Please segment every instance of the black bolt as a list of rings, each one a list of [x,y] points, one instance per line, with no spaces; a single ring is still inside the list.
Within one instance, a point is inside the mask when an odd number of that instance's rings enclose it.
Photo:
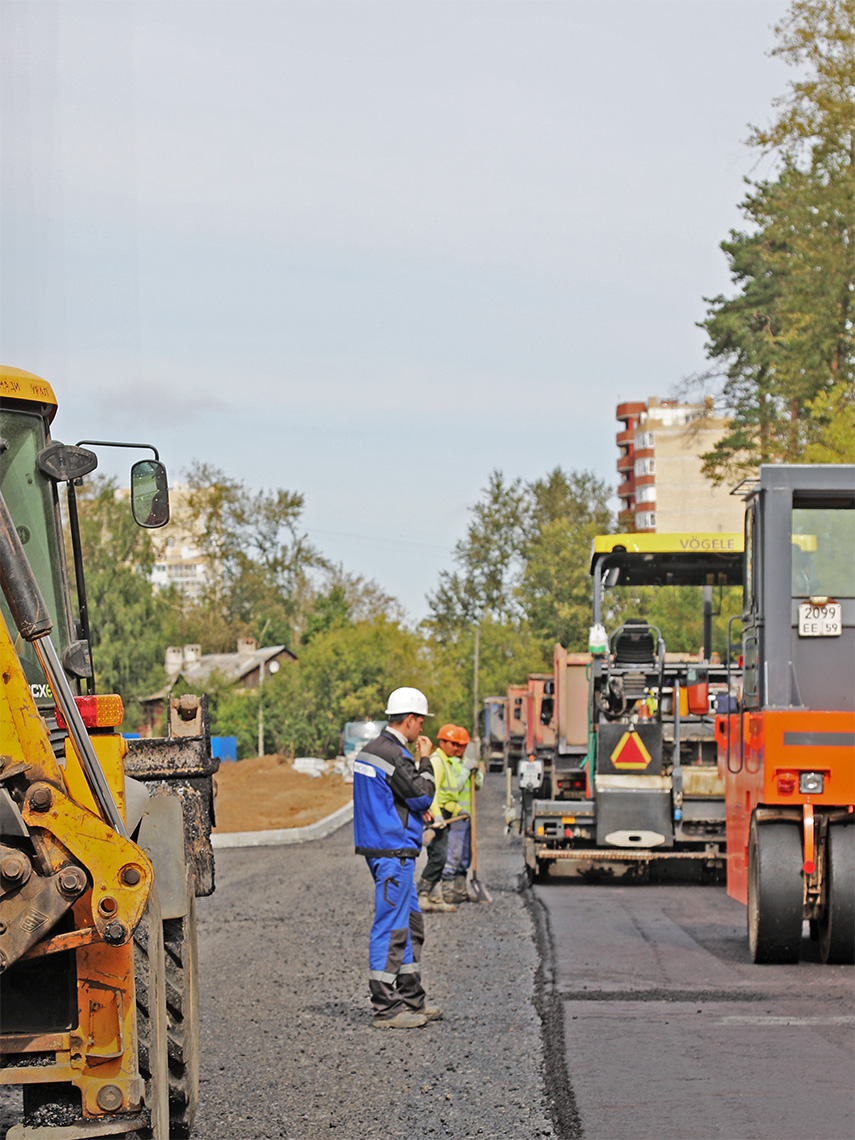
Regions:
[[[43,812],[47,811],[51,804],[52,799],[50,790],[45,787],[34,788],[30,798],[30,804],[33,811],[39,812]]]
[[[141,872],[137,867],[129,866],[123,869],[121,876],[122,882],[127,885],[132,886],[137,885],[141,879]]]
[[[0,921],[0,935],[6,934],[5,933],[7,928],[5,922]]]
[[[122,922],[114,921],[107,924],[104,931],[104,939],[108,944],[117,946],[123,944],[126,939],[126,928]]]

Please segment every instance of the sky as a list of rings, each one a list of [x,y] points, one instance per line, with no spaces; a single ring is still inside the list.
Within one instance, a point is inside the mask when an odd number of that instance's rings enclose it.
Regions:
[[[684,378],[704,370],[704,298],[731,291],[720,243],[741,220],[744,179],[770,173],[770,161],[744,145],[749,123],[767,124],[794,74],[768,53],[788,4],[774,0],[316,0],[307,2],[2,0],[0,15],[0,359],[50,380],[61,404],[53,434],[67,443],[86,438],[155,443],[175,483],[199,460],[256,489],[287,488],[305,495],[304,530],[326,557],[376,582],[419,621],[492,469],[530,481],[557,467],[589,471],[616,487],[616,402],[673,395]]]

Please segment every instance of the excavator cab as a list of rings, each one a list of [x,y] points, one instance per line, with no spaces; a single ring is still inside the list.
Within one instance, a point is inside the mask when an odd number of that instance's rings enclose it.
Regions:
[[[62,1140],[133,1133],[158,1140],[190,1134],[198,1093],[198,1008],[196,966],[195,897],[213,891],[213,761],[204,698],[198,699],[194,717],[177,717],[169,738],[128,743],[119,732],[124,713],[119,695],[95,693],[75,486],[98,465],[95,453],[84,446],[51,441],[50,427],[58,406],[49,383],[17,368],[0,369],[0,817],[0,1084],[22,1087],[24,1118],[7,1132],[8,1140]],[[131,469],[131,509],[141,526],[161,526],[168,520],[167,474],[156,453]],[[66,532],[72,549],[78,606],[73,613],[65,551]]]

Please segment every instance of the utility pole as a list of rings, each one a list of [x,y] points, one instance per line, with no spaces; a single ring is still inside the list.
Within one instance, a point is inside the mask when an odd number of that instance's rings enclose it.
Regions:
[[[474,624],[474,657],[473,680],[473,741],[475,745],[476,755],[479,760],[481,756],[481,744],[479,732],[479,665],[480,643],[480,624],[477,620]]]
[[[258,756],[264,755],[264,734],[263,701],[264,661],[262,657],[259,670],[259,696],[258,719]],[[270,618],[268,618],[263,627],[258,642],[262,643],[268,627],[270,623]],[[258,644],[257,649],[261,649],[263,644]]]

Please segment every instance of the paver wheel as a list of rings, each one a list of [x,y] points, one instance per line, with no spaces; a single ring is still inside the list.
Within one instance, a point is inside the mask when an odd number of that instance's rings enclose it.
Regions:
[[[146,908],[134,934],[135,991],[139,1070],[144,1081],[146,1106],[150,1112],[150,1125],[138,1135],[145,1140],[169,1140],[169,1098],[167,1048],[166,975],[163,936],[163,923],[157,889],[153,886]]]
[[[789,822],[758,823],[753,819],[750,830],[748,860],[748,929],[751,958],[756,963],[789,963],[798,961],[801,941],[803,910],[802,846],[798,824]]]
[[[195,881],[192,869],[188,868],[185,882],[186,912],[183,917],[164,920],[163,928],[166,964],[169,1075],[170,1136],[182,1140],[190,1135],[198,1101],[199,1085],[199,1003]]]
[[[823,961],[829,963],[852,963],[855,959],[855,825],[831,824],[828,829],[827,838],[825,874],[826,878],[827,906],[819,925],[820,952]]]

